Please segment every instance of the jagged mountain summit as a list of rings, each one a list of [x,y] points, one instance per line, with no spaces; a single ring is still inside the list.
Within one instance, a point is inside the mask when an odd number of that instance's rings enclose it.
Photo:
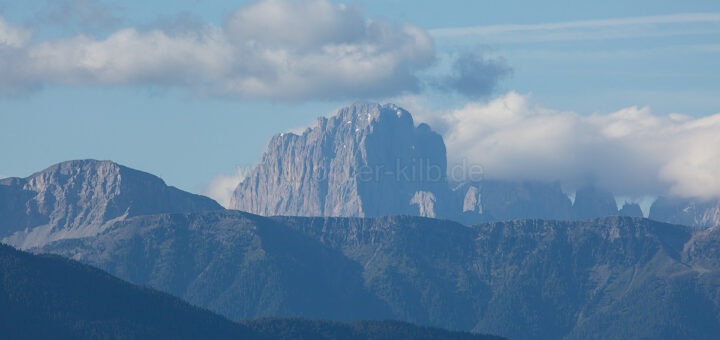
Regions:
[[[365,217],[401,214],[449,219],[468,224],[490,221],[536,218],[567,220],[616,215],[618,211],[612,194],[591,188],[580,191],[574,206],[559,184],[534,181],[510,181],[476,178],[467,169],[463,169],[464,177],[449,183],[446,150],[442,137],[425,124],[415,126],[411,114],[398,106],[390,104],[384,105],[363,102],[339,109],[333,117],[320,118],[316,126],[308,129],[301,134],[281,133],[273,137],[261,161],[253,171],[235,190],[230,203],[230,208],[268,216],[280,215]]]
[[[576,191],[573,207],[573,212],[575,219],[585,219],[609,216],[618,215],[618,211],[616,201],[614,196],[611,192],[592,186],[585,186]]]
[[[626,202],[620,210],[619,209],[618,215],[622,216],[637,217],[644,217],[644,215],[640,206],[638,203],[632,203]]]
[[[563,192],[559,183],[547,183],[535,181],[518,181],[484,180],[482,181],[471,181],[459,184],[452,190],[456,200],[462,200],[455,205],[462,208],[460,215],[456,220],[467,224],[472,224],[481,222],[533,218],[564,220],[573,219],[572,203],[567,195]]]
[[[110,161],[86,160],[75,160],[57,164],[26,178],[8,178],[0,180],[0,239],[5,243],[21,248],[27,248],[37,246],[60,239],[84,237],[95,235],[102,231],[109,223],[134,216],[162,213],[187,212],[223,209],[218,203],[206,197],[185,192],[165,184],[163,180],[153,175],[119,165]]]
[[[704,199],[706,200],[672,197],[659,197],[653,204],[650,209],[649,218],[670,223],[707,227],[720,226],[720,199]]]
[[[332,117],[318,119],[317,125],[301,134],[281,133],[272,138],[260,164],[235,190],[230,203],[231,208],[264,215],[342,216],[378,216],[394,214],[407,214],[433,217],[443,216],[448,193],[446,152],[442,137],[425,124],[415,125],[409,112],[392,104],[356,103],[340,110]]]

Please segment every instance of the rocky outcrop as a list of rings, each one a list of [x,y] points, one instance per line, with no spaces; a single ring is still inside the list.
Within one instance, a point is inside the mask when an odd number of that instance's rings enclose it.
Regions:
[[[650,211],[649,218],[670,223],[704,227],[720,226],[720,200],[702,200],[698,199],[659,197],[652,205]]]
[[[134,216],[161,213],[200,211],[223,209],[214,201],[205,197],[188,193],[167,185],[158,177],[122,166],[109,161],[85,160],[79,160],[60,163],[26,178],[9,178],[0,180],[0,236],[3,242],[22,248],[37,246],[59,239],[93,236],[103,230],[107,223]]]
[[[567,220],[572,218],[572,204],[567,195],[563,192],[559,183],[551,183],[532,181],[517,181],[486,180],[482,181],[469,182],[456,186],[454,191],[458,207],[462,207],[457,220],[467,224],[471,224],[486,221],[494,221],[533,218]]]
[[[445,216],[448,191],[446,176],[447,167],[445,146],[441,136],[424,124],[415,126],[410,113],[394,105],[383,105],[367,103],[357,103],[341,109],[332,117],[319,119],[317,125],[301,134],[285,133],[272,137],[259,165],[235,190],[230,203],[231,208],[264,215],[335,216],[376,216],[398,214]]]
[[[575,198],[573,205],[573,217],[576,219],[585,219],[616,215],[618,214],[617,204],[614,195],[607,191],[598,188],[594,186],[587,186],[576,191]]]
[[[619,216],[640,217],[644,217],[642,210],[639,204],[635,203],[626,202],[623,206],[618,213]]]

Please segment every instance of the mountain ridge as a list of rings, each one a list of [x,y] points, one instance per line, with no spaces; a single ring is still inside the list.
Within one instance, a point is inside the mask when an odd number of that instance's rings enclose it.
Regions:
[[[451,221],[409,216],[352,218],[340,217],[266,217],[235,211],[220,211],[134,217],[120,222],[97,237],[58,241],[35,251],[56,253],[92,264],[128,280],[167,291],[233,319],[262,317],[271,315],[317,317],[346,321],[356,318],[390,318],[433,327],[498,334],[516,339],[543,338],[649,337],[712,338],[720,324],[720,304],[713,283],[720,279],[720,262],[713,258],[720,238],[720,229],[704,229],[666,224],[641,218],[611,217],[579,221],[520,220],[467,226]],[[671,321],[691,306],[688,301],[704,301],[680,326]],[[262,287],[271,287],[272,295],[265,295]],[[673,298],[663,298],[667,291]]]
[[[188,193],[167,185],[162,179],[151,174],[129,168],[110,161],[101,161],[89,159],[68,161],[56,164],[25,178],[8,178],[0,180],[0,225],[0,240],[24,249],[60,239],[92,236],[102,231],[108,223],[134,216],[161,213],[223,209],[219,204],[207,197]]]
[[[304,339],[365,339],[369,338],[384,339],[396,338],[501,340],[500,337],[427,328],[396,321],[362,321],[349,324],[316,320],[293,319],[247,320],[237,323],[204,309],[193,306],[173,296],[145,287],[133,285],[92,267],[54,255],[34,255],[16,250],[6,245],[0,245],[0,332],[4,339],[24,339],[33,338],[72,339],[122,338],[135,339],[167,338],[180,339],[272,339],[281,338]]]

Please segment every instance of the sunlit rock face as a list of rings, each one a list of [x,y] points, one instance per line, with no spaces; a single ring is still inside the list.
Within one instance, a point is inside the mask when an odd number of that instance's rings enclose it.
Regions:
[[[85,237],[94,235],[102,231],[108,223],[134,216],[159,213],[186,212],[223,209],[214,201],[205,197],[188,193],[166,185],[159,177],[125,167],[109,161],[85,160],[76,160],[58,164],[25,178],[9,178],[0,180],[0,236],[3,242],[22,248],[38,246],[60,239]]]
[[[446,151],[442,137],[425,124],[415,125],[409,112],[392,104],[357,103],[339,110],[334,116],[320,118],[315,127],[305,130],[302,134],[284,133],[272,137],[261,161],[248,178],[238,185],[231,200],[231,208],[264,215],[333,216],[374,216],[404,214],[438,217],[446,216],[449,209]]]

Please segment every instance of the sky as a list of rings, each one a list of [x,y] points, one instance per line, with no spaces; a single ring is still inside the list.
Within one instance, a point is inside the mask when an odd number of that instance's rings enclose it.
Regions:
[[[720,1],[544,1],[338,1],[318,0],[202,1],[0,0],[0,176],[24,177],[60,161],[85,158],[106,159],[158,175],[171,185],[220,198],[260,157],[271,135],[311,125],[316,119],[358,99],[397,103],[444,135],[451,162],[471,161],[482,165],[491,178],[558,180],[569,190],[591,180],[633,200],[667,194],[701,198],[720,197],[720,62]]]

